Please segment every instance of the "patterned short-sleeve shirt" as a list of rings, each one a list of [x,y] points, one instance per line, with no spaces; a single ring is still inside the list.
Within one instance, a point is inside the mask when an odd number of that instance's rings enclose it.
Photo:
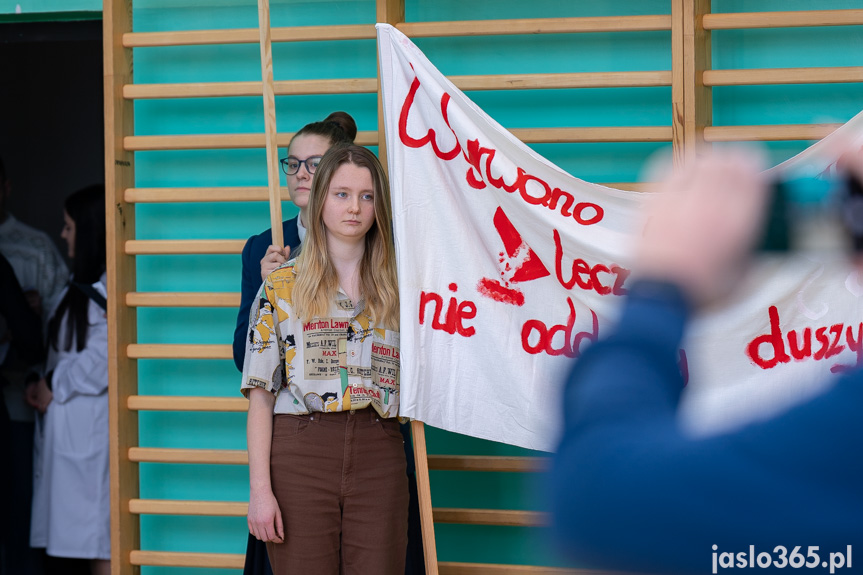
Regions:
[[[399,402],[399,332],[373,326],[362,300],[355,304],[340,290],[330,307],[328,317],[317,317],[307,322],[300,321],[293,310],[292,293],[296,278],[295,268],[292,262],[271,273],[265,281],[252,308],[243,372],[242,393],[247,396],[250,389],[260,387],[276,395],[274,414],[305,414],[313,412],[354,410],[372,406],[382,417],[397,417]]]

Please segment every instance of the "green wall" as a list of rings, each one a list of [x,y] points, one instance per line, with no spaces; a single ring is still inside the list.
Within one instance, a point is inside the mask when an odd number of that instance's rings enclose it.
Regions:
[[[651,70],[670,69],[670,32],[645,33],[421,39],[416,42],[445,74],[456,74]],[[505,127],[670,125],[670,87],[544,91],[478,92],[469,95]],[[716,68],[863,65],[863,31],[857,26],[820,29],[721,31],[713,33],[713,61]],[[714,92],[715,125],[846,121],[863,108],[860,84],[843,85],[716,88]],[[266,185],[265,151],[222,150],[218,151],[146,152],[136,154],[137,187]],[[616,15],[670,13],[669,0],[597,0],[579,2],[504,0],[407,0],[407,21]],[[269,227],[267,206],[263,203],[144,204],[137,207],[138,239],[243,238]],[[264,132],[261,98],[137,101],[134,108],[137,135]],[[135,78],[137,83],[260,80],[259,50],[256,45],[135,49]],[[436,531],[440,560],[558,564],[544,530],[439,525]],[[528,475],[432,472],[433,496],[435,506],[543,509],[541,478]],[[141,464],[142,498],[240,501],[249,495],[246,467],[231,466]],[[376,76],[374,41],[339,42],[274,44],[275,80]],[[245,448],[244,414],[141,413],[140,442],[143,447]],[[238,291],[240,256],[139,256],[138,291]],[[242,553],[245,545],[246,519],[148,516],[142,517],[142,549],[154,550]],[[134,15],[135,31],[256,27],[257,10],[255,1],[136,0]],[[237,397],[240,378],[231,361],[140,360],[139,389],[141,394]],[[646,157],[663,146],[652,144],[541,144],[533,148],[576,176],[591,181],[635,181]],[[236,315],[232,309],[139,309],[138,340],[142,343],[230,343]],[[375,95],[277,97],[279,130],[292,131],[339,108],[353,113],[362,131],[377,129],[377,105]],[[375,7],[373,0],[272,1],[272,26],[374,23]],[[713,0],[713,12],[845,8],[859,7],[859,0]],[[524,450],[430,429],[428,450],[433,453],[527,454]],[[98,10],[98,1],[0,1],[0,14],[12,14],[16,3],[30,11]],[[807,141],[770,144],[770,154],[777,163],[807,147]],[[178,569],[144,568],[145,574],[170,574]],[[284,204],[286,216],[295,213],[291,205]]]
[[[19,20],[41,20],[50,14],[50,19],[67,19],[72,14],[78,14],[77,18],[81,17],[81,13],[94,13],[98,16],[102,9],[102,2],[98,0],[0,0],[0,16],[7,15],[16,15],[15,18]]]

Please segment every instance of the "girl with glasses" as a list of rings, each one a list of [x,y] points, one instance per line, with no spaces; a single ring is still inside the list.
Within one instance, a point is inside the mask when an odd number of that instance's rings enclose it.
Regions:
[[[316,163],[331,146],[340,143],[352,143],[357,133],[357,127],[353,118],[346,112],[338,111],[332,113],[322,121],[308,124],[296,133],[289,144],[287,159],[281,160],[292,202],[299,208],[298,216],[283,222],[284,248],[272,245],[272,230],[270,229],[248,239],[242,253],[242,269],[241,302],[234,334],[233,347],[233,357],[238,370],[242,370],[251,305],[263,279],[273,270],[286,261],[289,253],[298,248],[306,232],[306,221],[309,193]],[[286,163],[303,162],[293,173],[287,174]]]

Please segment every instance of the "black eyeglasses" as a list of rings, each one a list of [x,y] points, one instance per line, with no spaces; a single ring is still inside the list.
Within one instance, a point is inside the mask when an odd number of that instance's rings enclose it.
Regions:
[[[298,173],[300,166],[304,164],[309,174],[314,174],[323,156],[312,156],[304,160],[300,160],[292,156],[286,158],[280,159],[280,162],[282,169],[286,175],[294,175]]]

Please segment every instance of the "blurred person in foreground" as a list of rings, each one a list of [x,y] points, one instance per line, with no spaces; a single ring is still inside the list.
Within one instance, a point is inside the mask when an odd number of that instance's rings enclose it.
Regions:
[[[759,238],[768,197],[768,182],[750,153],[728,151],[709,153],[668,178],[656,202],[637,253],[637,275],[614,333],[587,349],[566,381],[564,431],[550,475],[555,531],[567,553],[585,566],[644,572],[702,573],[748,570],[759,573],[804,567],[807,572],[852,572],[858,560],[863,567],[863,427],[863,371],[850,372],[822,395],[781,415],[728,434],[704,439],[689,439],[677,426],[676,413],[684,383],[677,364],[678,352],[688,319],[699,310],[721,304],[744,274],[754,245]],[[845,166],[858,181],[863,180],[863,153],[857,152]]]

